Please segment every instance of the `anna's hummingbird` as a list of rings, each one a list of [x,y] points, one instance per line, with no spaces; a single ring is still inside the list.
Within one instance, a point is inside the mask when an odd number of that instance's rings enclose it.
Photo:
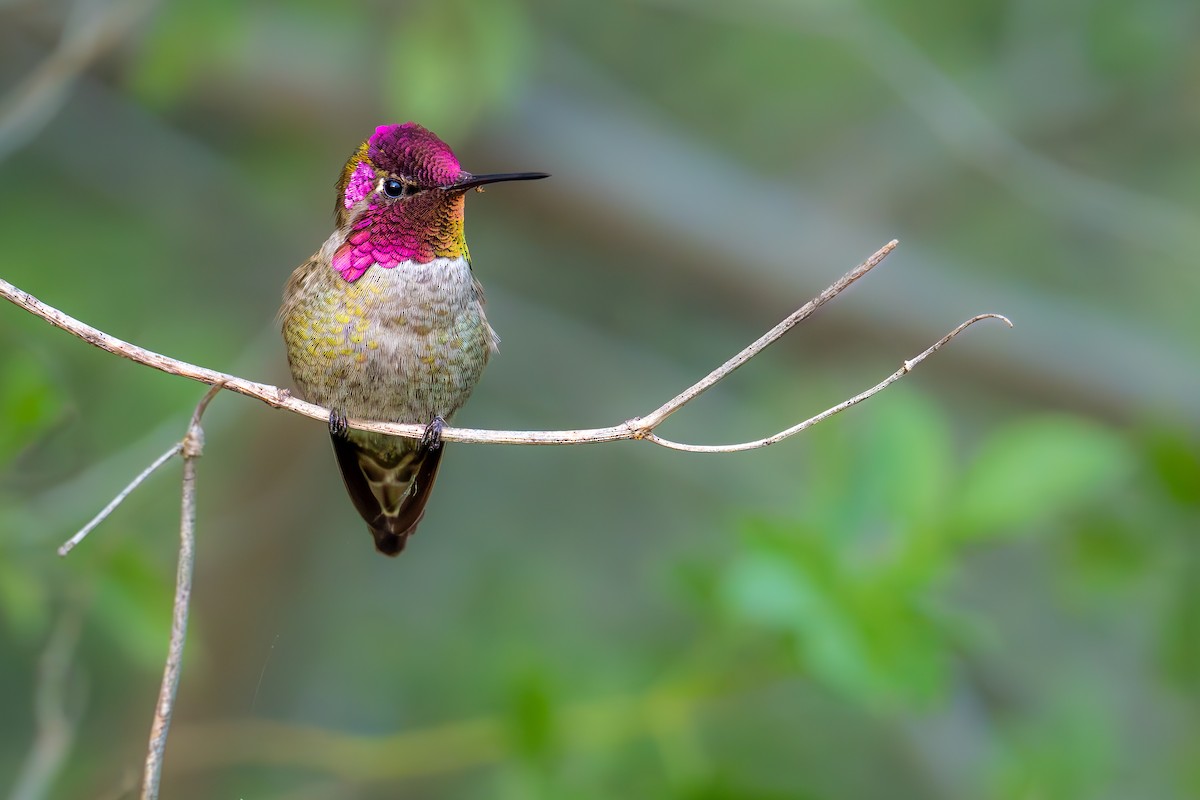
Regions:
[[[467,401],[499,339],[485,318],[482,290],[472,273],[463,227],[465,192],[488,183],[545,178],[545,173],[474,175],[462,170],[449,146],[428,130],[412,122],[378,127],[347,161],[337,185],[336,229],[319,250],[293,273],[287,284],[280,313],[290,369],[303,399],[331,408],[330,431],[336,458],[351,500],[368,525],[380,553],[398,555],[421,520],[441,459],[440,427]],[[429,423],[423,441],[346,429],[346,416],[379,421]]]

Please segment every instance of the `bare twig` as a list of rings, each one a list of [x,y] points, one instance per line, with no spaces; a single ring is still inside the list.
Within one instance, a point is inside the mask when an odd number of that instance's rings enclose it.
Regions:
[[[146,757],[141,796],[142,800],[157,800],[167,736],[179,683],[183,652],[186,636],[194,562],[196,507],[196,461],[202,454],[204,439],[200,421],[209,403],[224,386],[219,382],[212,386],[196,407],[187,432],[179,448],[184,460],[182,491],[180,535],[180,549],[177,568],[177,581],[174,601],[171,637]]]
[[[673,449],[696,453],[737,452],[769,446],[803,431],[848,408],[865,400],[881,391],[910,372],[919,364],[971,325],[986,319],[997,319],[1012,327],[1012,321],[1000,314],[988,313],[976,316],[962,323],[913,359],[906,360],[898,370],[876,385],[802,422],[769,437],[748,442],[728,445],[694,445],[679,443],[651,434],[645,438],[657,444]]]
[[[892,240],[862,263],[840,278],[836,282],[758,339],[701,380],[647,416],[637,420],[641,428],[647,432],[658,426],[667,417],[744,364],[817,310],[876,266],[899,245],[897,240]]]
[[[65,610],[51,634],[38,666],[34,702],[35,736],[31,750],[22,767],[9,800],[39,800],[49,795],[53,780],[69,751],[75,734],[75,721],[66,709],[73,658],[81,627],[81,617],[78,607]]]
[[[648,415],[605,428],[547,431],[490,430],[450,427],[443,428],[442,439],[446,441],[495,444],[552,445],[596,443],[640,439],[679,449],[692,448],[654,436],[653,430],[670,415],[752,358],[880,263],[899,243],[893,240],[760,338],[703,379]],[[68,316],[0,278],[0,296],[98,348],[156,369],[212,385],[222,384],[224,388],[259,400],[271,406],[322,421],[328,421],[330,410],[295,398],[286,389],[251,381],[168,357],[126,342]],[[350,428],[418,439],[424,435],[425,423],[394,423],[349,419]],[[760,444],[694,448],[696,452],[725,452],[773,443],[778,438],[771,437]],[[959,333],[970,321],[949,334],[934,350]],[[843,409],[836,407],[819,415],[822,419]],[[976,319],[992,317],[1007,320],[997,315],[982,315]],[[914,364],[926,356],[927,352],[910,363]]]
[[[62,545],[57,551],[60,556],[65,556],[75,548],[89,533],[109,516],[134,490],[152,474],[170,459],[181,452],[183,446],[181,442],[173,445],[146,468],[105,506],[98,514]]]

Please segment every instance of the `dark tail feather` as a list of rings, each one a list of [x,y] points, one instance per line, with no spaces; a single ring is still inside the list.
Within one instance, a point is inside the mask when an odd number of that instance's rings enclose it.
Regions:
[[[379,552],[391,556],[397,556],[404,548],[408,537],[414,533],[421,519],[435,481],[444,447],[433,450],[420,447],[403,453],[392,462],[380,459],[373,453],[362,448],[353,441],[335,435],[331,437],[340,470],[348,493],[356,509],[367,523]]]

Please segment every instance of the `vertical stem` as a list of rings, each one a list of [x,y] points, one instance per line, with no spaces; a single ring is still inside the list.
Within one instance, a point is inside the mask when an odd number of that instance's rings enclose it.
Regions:
[[[168,731],[179,683],[183,652],[186,636],[194,565],[196,508],[196,462],[202,452],[203,434],[198,421],[208,402],[222,388],[219,384],[211,389],[197,408],[187,434],[182,443],[183,468],[180,543],[171,635],[145,763],[141,800],[157,800]]]

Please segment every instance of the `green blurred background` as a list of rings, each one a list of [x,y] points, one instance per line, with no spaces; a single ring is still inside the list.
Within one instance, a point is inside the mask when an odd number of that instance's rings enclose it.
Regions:
[[[739,349],[893,236],[903,244],[874,274],[663,427],[670,438],[715,444],[768,435],[874,383],[963,319],[984,310],[1010,314],[1017,328],[980,325],[883,395],[783,445],[740,455],[696,456],[631,443],[567,448],[452,446],[420,534],[398,561],[379,557],[343,491],[322,425],[225,394],[210,408],[200,478],[199,547],[191,637],[163,780],[165,798],[557,798],[1050,800],[1200,797],[1200,323],[1195,238],[1200,200],[1200,6],[1192,0],[983,0],[554,3],[549,0],[239,4],[228,0],[29,2],[0,3],[0,275],[70,314],[151,349],[265,382],[288,383],[274,316],[286,276],[329,235],[334,182],[346,155],[380,123],[418,120],[448,139],[470,171],[548,170],[551,181],[498,187],[469,201],[468,237],[503,345],[459,423],[523,429],[608,425],[651,410]],[[203,387],[112,358],[5,304],[0,322],[0,790],[18,798],[120,798],[138,776],[167,640],[177,543],[179,465],[158,474],[66,560],[53,550],[182,432]],[[39,706],[52,778],[27,773]]]

